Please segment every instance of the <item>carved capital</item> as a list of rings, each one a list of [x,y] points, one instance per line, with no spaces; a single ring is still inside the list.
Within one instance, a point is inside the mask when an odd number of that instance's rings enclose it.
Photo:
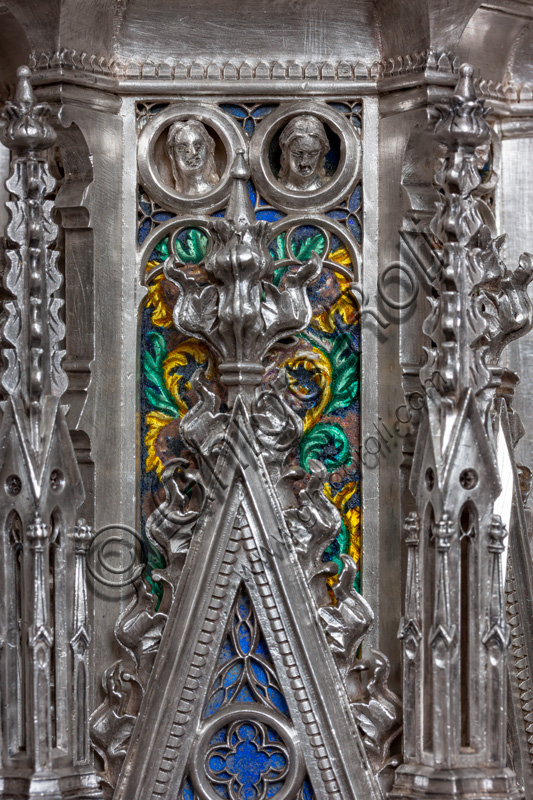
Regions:
[[[406,545],[409,547],[417,547],[419,543],[420,529],[420,523],[417,511],[409,513],[405,520],[404,527],[404,534]]]
[[[86,554],[90,547],[94,537],[94,532],[92,528],[84,519],[80,519],[74,529],[73,536],[75,544],[75,553],[81,555]]]
[[[31,544],[31,549],[35,552],[42,552],[44,549],[45,542],[50,538],[50,527],[44,523],[39,515],[37,514],[34,519],[33,524],[29,526],[27,534]]]
[[[37,104],[30,81],[31,72],[27,66],[20,66],[17,71],[18,82],[14,102],[7,101],[2,112],[3,125],[0,129],[0,140],[3,145],[19,153],[44,150],[53,145],[56,139],[56,133],[47,119],[50,113],[50,108],[47,103]]]

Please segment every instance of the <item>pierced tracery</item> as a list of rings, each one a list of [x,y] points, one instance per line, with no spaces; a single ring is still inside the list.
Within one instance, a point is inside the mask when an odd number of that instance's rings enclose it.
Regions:
[[[288,374],[291,405],[304,422],[303,436],[292,463],[308,472],[310,459],[323,459],[331,477],[325,491],[341,511],[342,525],[339,535],[326,554],[342,570],[341,553],[348,553],[358,562],[361,548],[360,479],[357,452],[359,441],[359,392],[360,324],[359,305],[350,287],[360,272],[361,215],[361,189],[360,184],[336,207],[308,220],[309,215],[291,216],[269,205],[256,191],[254,172],[246,187],[257,219],[276,223],[268,248],[275,263],[274,284],[282,289],[288,278],[314,252],[326,259],[322,275],[307,288],[313,312],[308,329],[293,342],[273,349],[263,386],[266,390],[281,367]],[[215,353],[198,340],[185,337],[173,328],[172,316],[177,297],[176,290],[161,271],[161,264],[174,252],[186,274],[206,283],[205,264],[214,241],[206,227],[194,227],[194,219],[183,225],[170,213],[153,209],[153,201],[140,189],[139,210],[139,242],[144,244],[148,297],[141,314],[141,381],[143,485],[142,514],[146,521],[161,491],[161,480],[165,466],[179,457],[184,446],[179,434],[179,420],[194,401],[189,379],[200,366],[216,394],[226,403],[226,390],[220,380]],[[251,141],[273,111],[280,111],[277,137],[282,129],[280,125],[294,113],[291,106],[268,105],[252,106],[222,104],[220,108],[239,123]],[[336,126],[349,122],[359,136],[361,127],[360,104],[330,104],[321,111],[325,119],[338,119]],[[147,138],[145,122],[156,123],[161,112],[169,120],[193,111],[187,106],[143,106],[143,136]],[[328,175],[335,176],[339,163],[339,142],[332,147],[326,159]],[[149,547],[148,564],[160,565],[159,557]]]

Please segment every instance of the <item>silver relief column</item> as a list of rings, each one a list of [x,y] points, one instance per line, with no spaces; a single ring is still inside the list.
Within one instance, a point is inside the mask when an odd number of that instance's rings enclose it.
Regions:
[[[72,725],[72,739],[73,757],[76,764],[84,765],[90,763],[90,750],[88,734],[90,670],[89,648],[91,641],[91,633],[87,589],[87,554],[93,540],[93,530],[81,519],[73,531],[75,554],[75,589],[73,619],[73,635],[70,642],[73,660],[72,669],[73,678],[72,693],[73,720]]]
[[[42,800],[97,798],[101,796],[94,770],[88,758],[88,709],[81,696],[72,694],[80,673],[79,650],[72,654],[70,644],[80,640],[80,627],[88,630],[88,607],[84,575],[72,535],[84,492],[61,399],[68,385],[61,361],[65,352],[59,348],[66,331],[59,315],[63,304],[58,294],[62,281],[55,244],[58,230],[52,220],[53,202],[49,197],[56,187],[43,152],[54,144],[57,135],[48,121],[49,106],[35,102],[27,68],[20,67],[15,100],[5,105],[0,139],[13,153],[12,171],[7,186],[13,199],[8,203],[9,212],[6,286],[12,296],[6,304],[7,316],[3,331],[6,368],[1,380],[8,398],[1,403],[0,448],[0,565],[4,597],[0,607],[0,637],[9,644],[0,653],[1,696],[9,699],[11,709],[3,720],[4,731],[0,777],[0,796],[5,799],[38,797]],[[82,752],[72,744],[72,720],[83,743]]]
[[[33,713],[32,724],[29,738],[31,753],[37,773],[49,771],[52,763],[52,723],[50,711],[51,705],[51,651],[55,635],[50,625],[49,593],[46,578],[46,565],[49,545],[49,530],[38,515],[28,530],[28,536],[33,562],[33,577],[31,596],[28,609],[32,620],[29,630],[29,658],[27,664],[29,679],[27,689],[27,702]]]
[[[470,65],[463,65],[453,97],[437,107],[436,139],[444,146],[441,165],[435,179],[442,193],[430,228],[441,244],[441,268],[432,282],[435,291],[423,330],[431,342],[420,375],[428,401],[421,421],[411,475],[411,491],[416,500],[420,532],[415,535],[415,516],[406,525],[409,554],[405,617],[400,629],[404,656],[404,764],[397,769],[391,798],[522,798],[513,770],[507,767],[506,736],[507,651],[510,639],[504,604],[504,565],[508,536],[497,510],[502,484],[494,437],[502,370],[497,364],[505,344],[531,330],[533,314],[526,287],[532,278],[531,256],[523,255],[515,272],[508,270],[499,255],[503,237],[493,240],[482,218],[474,195],[491,138],[483,101],[477,99]]]

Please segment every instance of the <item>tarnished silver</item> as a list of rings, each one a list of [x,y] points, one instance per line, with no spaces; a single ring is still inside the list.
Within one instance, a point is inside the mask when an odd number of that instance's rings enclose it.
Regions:
[[[63,304],[58,294],[63,279],[57,267],[58,251],[54,249],[58,228],[52,221],[53,201],[47,198],[56,187],[43,152],[54,144],[56,135],[47,118],[51,109],[45,104],[37,104],[29,81],[29,69],[20,67],[15,100],[6,104],[0,136],[3,144],[13,151],[12,173],[7,185],[13,199],[9,203],[11,219],[7,229],[9,270],[5,282],[13,297],[7,304],[8,315],[4,327],[7,366],[2,379],[8,397],[2,403],[0,483],[3,496],[0,515],[3,590],[0,611],[0,693],[3,703],[0,793],[3,798],[101,798],[91,759],[88,726],[91,675],[90,648],[92,624],[86,585],[86,554],[92,540],[92,530],[82,521],[76,524],[78,510],[85,496],[61,400],[68,382],[60,361],[65,353],[58,348],[66,332],[58,314]]]
[[[452,99],[439,105],[435,136],[446,148],[436,179],[443,192],[430,228],[442,244],[441,267],[432,281],[438,293],[423,327],[431,342],[420,379],[427,392],[427,405],[421,421],[411,475],[411,491],[416,498],[417,512],[407,517],[406,528],[409,556],[405,615],[399,629],[404,646],[404,764],[397,769],[391,798],[454,797],[523,797],[507,761],[507,652],[510,641],[504,591],[505,554],[508,534],[502,518],[506,504],[501,501],[506,479],[494,440],[495,396],[501,383],[500,354],[507,342],[528,332],[533,324],[533,310],[526,289],[533,276],[531,255],[522,255],[518,269],[510,273],[499,255],[501,240],[492,238],[481,217],[474,191],[480,182],[478,157],[491,138],[483,100],[477,100],[470,65],[464,65]]]

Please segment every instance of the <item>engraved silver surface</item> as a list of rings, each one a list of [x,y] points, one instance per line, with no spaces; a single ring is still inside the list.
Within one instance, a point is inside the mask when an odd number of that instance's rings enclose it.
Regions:
[[[397,768],[391,798],[452,797],[523,797],[513,772],[507,765],[507,652],[510,642],[504,595],[505,550],[508,533],[503,520],[502,490],[507,479],[493,442],[497,407],[495,399],[503,374],[497,363],[505,343],[532,330],[533,310],[526,288],[533,278],[531,257],[524,253],[515,272],[508,271],[499,254],[501,239],[493,239],[479,212],[474,191],[480,182],[478,155],[491,139],[483,101],[476,97],[470,64],[463,65],[452,99],[439,105],[434,137],[446,147],[435,181],[443,189],[430,227],[442,245],[441,268],[431,280],[437,291],[423,329],[432,342],[419,376],[428,396],[421,419],[411,475],[411,488],[418,509],[407,517],[405,529],[409,552],[406,612],[399,629],[404,645],[404,763]]]
[[[300,496],[305,505],[296,517],[291,511],[291,534],[286,525],[276,484],[286,479],[282,468],[287,454],[301,433],[301,423],[279,395],[255,395],[264,369],[263,358],[278,339],[305,328],[312,314],[305,286],[320,273],[322,260],[314,253],[279,289],[273,284],[274,264],[267,247],[274,234],[269,224],[255,219],[246,188],[249,173],[243,152],[238,153],[232,170],[233,191],[223,219],[214,219],[205,226],[213,240],[205,258],[205,269],[211,281],[206,287],[186,275],[173,255],[166,260],[163,271],[180,289],[174,312],[174,325],[186,334],[205,339],[219,356],[221,376],[229,389],[229,410],[222,413],[219,401],[197,377],[192,383],[200,399],[181,420],[180,435],[200,457],[200,471],[188,473],[194,484],[206,486],[201,508],[190,515],[183,506],[183,493],[169,493],[165,511],[151,516],[149,528],[153,541],[162,541],[171,560],[165,572],[172,602],[152,670],[145,689],[114,796],[153,796],[178,791],[189,771],[201,797],[212,799],[216,796],[204,764],[212,725],[203,723],[201,714],[216,665],[215,660],[240,582],[243,578],[260,621],[290,714],[291,725],[281,724],[278,712],[266,703],[259,714],[254,705],[231,704],[214,716],[216,727],[220,718],[270,722],[287,745],[287,779],[279,794],[293,797],[305,773],[309,774],[316,796],[381,796],[351,712],[350,697],[344,690],[327,692],[327,698],[317,694],[317,676],[325,670],[341,688],[314,603],[328,602],[324,570],[315,570],[320,554],[339,529],[337,512],[321,493],[322,479],[312,494]],[[298,565],[293,536],[312,553],[307,581]],[[333,714],[353,754],[348,760],[331,734]],[[308,533],[299,533],[314,519],[324,525],[324,533],[311,545]],[[175,547],[164,540],[170,514],[180,530]],[[354,588],[346,585],[338,598],[339,608],[353,604]],[[97,736],[100,720],[109,719],[111,696],[94,719]],[[348,637],[354,621],[348,614],[344,622]],[[273,400],[286,411],[277,420]],[[355,657],[351,650],[343,655],[348,666]],[[301,755],[289,744],[298,737]],[[353,584],[354,573],[347,567],[346,580]],[[179,219],[172,222],[175,232],[183,226]],[[184,612],[187,607],[196,609],[194,617]],[[222,490],[217,476],[224,476],[225,486]],[[186,463],[178,472],[185,478]],[[283,390],[281,376],[275,388]],[[108,768],[106,780],[114,780]]]
[[[1,569],[5,597],[0,606],[0,695],[3,701],[0,770],[1,793],[4,798],[101,798],[90,754],[89,733],[92,616],[86,585],[86,555],[94,534],[77,515],[85,494],[61,399],[67,387],[67,375],[60,364],[65,352],[59,348],[66,331],[59,314],[63,304],[59,294],[62,281],[56,248],[57,227],[52,220],[54,181],[43,153],[55,143],[56,134],[49,121],[50,106],[36,102],[26,67],[20,67],[14,101],[6,103],[0,135],[4,145],[13,151],[12,172],[7,185],[13,199],[8,203],[11,218],[7,231],[9,269],[6,284],[11,293],[4,328],[6,364],[2,382],[7,393],[2,403],[0,482]]]

